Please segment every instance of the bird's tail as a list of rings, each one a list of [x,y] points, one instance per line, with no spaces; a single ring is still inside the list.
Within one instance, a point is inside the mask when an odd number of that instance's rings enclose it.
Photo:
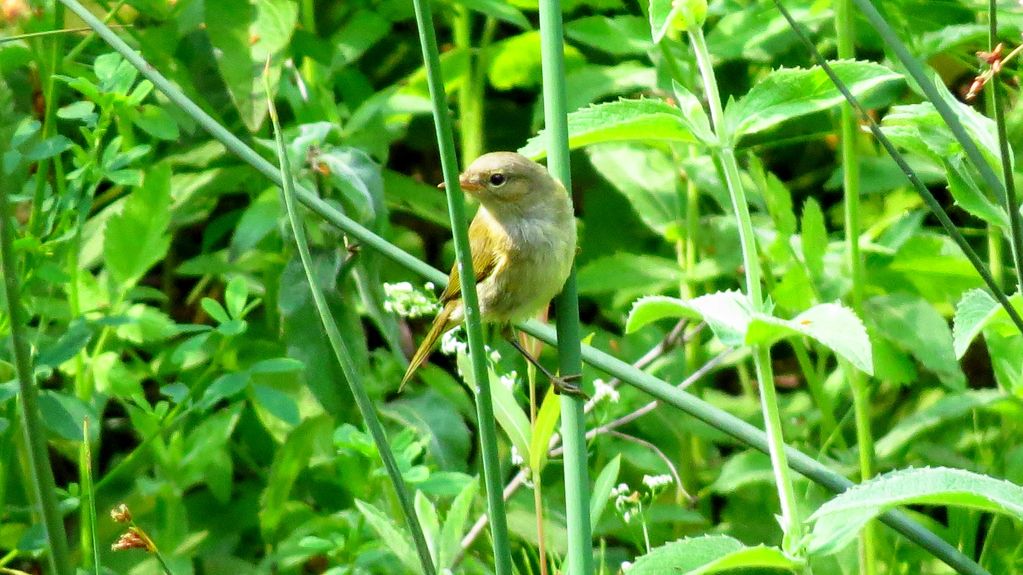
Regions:
[[[449,325],[449,319],[456,306],[452,305],[445,305],[435,318],[429,331],[411,359],[408,367],[402,380],[398,391],[400,393],[419,367],[426,361],[440,336],[453,326]]]

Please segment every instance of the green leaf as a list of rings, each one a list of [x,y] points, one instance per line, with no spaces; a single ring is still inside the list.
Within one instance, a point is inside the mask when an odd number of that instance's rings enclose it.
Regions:
[[[229,315],[220,303],[213,299],[204,297],[200,300],[200,304],[203,310],[213,319],[220,324],[225,324],[231,321],[231,319]]]
[[[667,151],[640,145],[624,143],[611,143],[591,146],[587,150],[591,163],[595,169],[625,197],[638,216],[653,231],[664,237],[670,226],[674,226],[680,217],[679,195],[676,187],[679,183],[678,168]]]
[[[590,516],[591,530],[596,528],[606,507],[611,491],[617,482],[620,470],[621,462],[621,454],[618,454],[603,468],[596,478],[590,500]]]
[[[103,255],[107,268],[115,282],[122,287],[131,287],[154,265],[163,260],[170,244],[168,232],[170,220],[170,188],[171,172],[168,164],[159,164],[148,171],[143,186],[133,191],[124,203],[121,213],[110,217],[106,224]]]
[[[957,205],[974,216],[990,224],[999,226],[1004,230],[1009,229],[1009,218],[1005,209],[988,198],[973,176],[972,169],[968,167],[961,156],[955,156],[943,160],[947,178],[947,187]]]
[[[289,41],[297,20],[298,4],[289,0],[220,0],[204,4],[206,32],[214,50],[214,57],[230,96],[247,128],[251,131],[257,131],[267,114],[267,104],[263,94],[260,70],[269,57],[276,59],[281,56]],[[269,69],[271,85],[276,85],[279,79],[281,66],[271,65]]]
[[[245,306],[248,296],[248,284],[244,277],[240,276],[234,276],[228,283],[225,290],[225,294],[224,298],[228,313],[232,319],[242,319]]]
[[[696,139],[686,126],[678,109],[660,100],[648,99],[624,100],[594,105],[571,113],[568,117],[569,147],[574,149],[598,143],[620,141],[672,141],[686,143],[695,143]],[[519,149],[519,153],[534,159],[541,159],[547,155],[547,136],[544,130]]]
[[[546,463],[550,440],[555,430],[560,415],[561,399],[554,391],[554,387],[550,386],[539,410],[533,427],[528,457],[530,469],[535,473],[541,473]]]
[[[291,358],[282,357],[258,361],[249,367],[249,371],[254,374],[269,374],[292,373],[304,370],[305,366],[302,362]]]
[[[328,441],[331,436],[331,422],[328,416],[325,415],[305,420],[291,432],[282,446],[275,453],[266,482],[266,488],[261,495],[259,516],[261,531],[265,541],[277,541],[276,532],[286,512],[286,506],[292,488],[299,476],[308,466],[318,442]]]
[[[653,549],[648,553],[638,558],[628,572],[631,575],[662,575],[668,573],[683,575],[702,575],[738,569],[771,568],[791,571],[799,568],[801,564],[788,556],[778,548],[765,546],[747,547],[737,540],[726,535],[709,535],[700,537],[681,539]]]
[[[973,289],[964,293],[962,297],[957,304],[953,322],[953,346],[956,358],[961,359],[966,352],[975,337],[980,333],[987,323],[1002,307],[988,292],[982,289]],[[1012,297],[1019,301],[1019,294]]]
[[[148,134],[156,138],[164,140],[177,140],[179,137],[179,130],[177,124],[173,118],[163,107],[148,104],[141,107],[136,114],[132,116],[132,121],[135,125]]]
[[[491,367],[489,373],[495,416],[499,424],[522,458],[528,458],[530,451],[532,432],[528,417],[516,401],[513,393],[500,379]],[[457,360],[461,373],[465,375],[470,388],[474,388],[471,381],[472,371],[468,363],[467,353],[459,352]]]
[[[36,361],[37,368],[50,367],[55,368],[77,355],[90,342],[92,335],[92,331],[84,321],[77,320],[70,323],[67,330],[53,345],[43,348],[40,352]]]
[[[875,445],[875,452],[878,458],[890,458],[920,435],[947,423],[954,421],[979,409],[985,408],[1008,398],[1003,392],[995,390],[971,390],[959,394],[943,397],[933,404],[901,420],[883,437]]]
[[[532,28],[527,18],[516,8],[504,0],[458,0],[458,2],[469,9],[494,18],[511,24],[523,30],[529,30]]]
[[[873,372],[870,342],[863,324],[850,309],[834,303],[816,305],[789,321],[754,311],[747,297],[738,291],[724,291],[686,300],[661,296],[643,297],[635,303],[626,322],[626,333],[632,333],[651,322],[666,318],[703,319],[722,343],[729,346],[750,345],[770,345],[780,339],[800,335],[813,338],[847,360],[859,369],[869,374]]]
[[[503,40],[492,45],[486,50],[486,58],[489,63],[488,78],[492,86],[498,90],[508,90],[518,88],[531,88],[539,85],[541,80],[540,33],[532,30]],[[570,72],[584,61],[582,54],[574,46],[564,45],[565,69]]]
[[[404,568],[414,573],[421,574],[422,569],[416,553],[406,532],[398,526],[384,513],[369,503],[356,499],[355,504],[377,536],[379,541],[383,543],[398,559]]]
[[[953,346],[952,334],[946,321],[931,304],[916,296],[900,293],[872,298],[865,305],[868,320],[876,329],[876,333],[895,343],[898,347],[912,355],[926,368],[936,374],[942,383],[955,389],[962,389],[965,385],[965,377],[957,361]]]
[[[472,509],[473,502],[479,487],[479,482],[474,480],[467,483],[451,504],[446,515],[440,537],[438,566],[442,568],[453,568],[452,562],[455,556],[460,550],[461,540],[464,534],[466,522]]]
[[[275,417],[291,426],[298,426],[301,420],[298,406],[295,400],[289,395],[273,387],[266,385],[256,384],[252,386],[253,394],[258,405]]]
[[[430,548],[433,562],[436,564],[437,559],[436,552],[437,554],[438,539],[440,535],[440,523],[436,508],[426,495],[421,491],[416,491],[414,498],[414,509],[428,546]]]
[[[924,468],[893,471],[851,488],[822,505],[809,519],[815,522],[810,543],[811,553],[835,553],[852,541],[864,524],[890,508],[906,505],[937,505],[957,507],[1008,515],[1017,519],[1023,519],[1023,488],[1010,482],[963,470],[946,468]]]
[[[827,249],[828,241],[823,211],[815,198],[809,197],[804,204],[800,229],[801,233],[800,238],[804,257],[806,264],[813,276],[819,278],[823,274],[824,258]]]
[[[249,373],[245,372],[233,372],[219,376],[206,390],[203,394],[200,404],[203,409],[207,409],[214,406],[218,402],[223,399],[228,399],[244,391],[248,386],[250,379]]]
[[[611,17],[600,15],[594,15],[570,22],[565,25],[565,35],[570,39],[591,48],[616,56],[645,56],[652,47],[646,21],[639,16],[621,15]],[[614,41],[607,40],[614,37]]]
[[[683,277],[676,261],[658,256],[633,254],[620,252],[614,255],[598,258],[589,262],[580,269],[578,281],[580,294],[590,294],[605,293],[623,290],[640,290],[639,294],[659,291],[664,287],[677,286]]]
[[[730,127],[735,142],[743,136],[762,132],[793,119],[832,108],[844,103],[844,98],[820,67],[806,68],[778,69],[756,82],[747,94],[737,101],[729,103],[725,110],[725,121]],[[830,63],[835,72],[855,96],[862,101],[864,97],[883,88],[891,88],[902,82],[902,76],[879,64],[867,62],[845,60]]]

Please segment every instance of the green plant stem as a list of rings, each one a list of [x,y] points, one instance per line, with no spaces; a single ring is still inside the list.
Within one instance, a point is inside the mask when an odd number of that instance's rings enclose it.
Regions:
[[[998,83],[999,74],[995,74],[991,79],[987,87],[990,94],[999,144],[1002,172],[1002,178],[1005,188],[1005,206],[1009,216],[1011,245],[1017,282],[1017,291],[1023,290],[1023,227],[1020,216],[1014,177],[1012,168],[1011,155],[1007,136],[1003,105]],[[989,50],[993,51],[998,42],[997,0],[989,0]]]
[[[834,407],[827,395],[822,378],[813,364],[808,352],[806,343],[801,339],[791,341],[794,354],[807,383],[807,387],[813,400],[821,414],[821,435],[823,440],[833,435],[838,425],[834,415]],[[844,447],[844,439],[838,434],[838,439]]]
[[[48,554],[51,570],[58,575],[70,575],[74,572],[69,553],[67,539],[58,505],[54,476],[49,461],[45,428],[42,423],[31,362],[31,354],[24,331],[25,319],[20,303],[21,297],[13,244],[12,220],[9,203],[9,178],[0,178],[0,266],[3,271],[7,310],[10,321],[11,341],[17,378],[19,382],[19,398],[22,414],[22,426],[28,448],[30,481],[35,498],[39,502],[43,525],[50,550]]]
[[[290,225],[314,303],[335,356],[341,368],[362,416],[368,428],[396,492],[402,510],[416,548],[423,571],[426,575],[434,575],[435,568],[432,556],[414,507],[413,501],[391,449],[385,432],[359,374],[317,281],[312,260],[303,226],[295,200],[292,172],[272,95],[268,74],[264,74],[264,86],[269,107],[269,113],[274,130],[282,181],[282,188]]]
[[[1001,137],[1003,171],[1009,172],[1009,177],[1003,182],[987,162],[976,144],[966,131],[957,115],[924,71],[923,66],[912,55],[870,0],[851,0],[856,3],[877,32],[892,50],[942,118],[986,184],[1008,208],[1010,219],[1010,240],[1017,268],[1017,289],[1023,289],[1023,226],[1018,213],[1013,217],[1018,208],[1015,199],[1015,189],[1010,193],[1007,186],[1012,185],[1011,168],[1008,162],[1006,141]],[[995,9],[990,12],[992,30],[997,33],[997,23]],[[994,0],[989,0],[989,6],[995,6]],[[996,119],[1000,107],[996,104]]]
[[[88,525],[88,529],[82,528],[82,564],[92,564],[95,575],[102,575],[98,540],[96,536],[98,522],[97,517],[95,490],[92,471],[92,454],[89,427],[89,420],[87,416],[83,421],[82,440],[79,465],[82,470],[81,476],[82,480],[81,489],[82,496],[80,505],[83,507],[85,523]],[[86,538],[85,532],[89,532]]]
[[[566,511],[568,535],[568,574],[573,575],[590,575],[594,572],[589,505],[589,486],[588,465],[585,438],[586,431],[583,398],[562,393],[561,398],[561,433],[563,440]],[[571,191],[571,171],[569,155],[564,56],[564,40],[560,0],[540,0],[539,8],[545,129],[548,136],[548,170]],[[559,365],[561,374],[582,374],[579,314],[575,266],[556,302],[559,342]]]
[[[468,60],[464,79],[459,87],[457,95],[458,99],[461,154],[462,161],[467,163],[481,155],[484,148],[482,116],[482,103],[476,100],[476,83],[482,81],[473,65],[474,56],[472,48],[471,30],[473,17],[471,12],[466,6],[455,6],[455,13],[453,28],[454,46],[466,52]]]
[[[503,482],[498,452],[496,428],[483,335],[465,212],[464,200],[459,183],[459,174],[452,128],[447,108],[436,38],[431,11],[430,0],[413,0],[414,7],[433,110],[436,132],[446,189],[449,217],[451,223],[460,278],[464,320],[475,387],[475,399],[483,464],[484,483],[486,488],[492,535],[496,575],[508,575],[512,574],[510,543],[502,494]]]
[[[53,136],[56,116],[58,93],[58,83],[56,79],[60,57],[64,42],[64,35],[58,34],[51,39],[49,64],[46,68],[44,103],[44,113],[41,137],[45,139]],[[42,232],[42,206],[44,202],[46,186],[49,174],[49,167],[53,164],[55,171],[59,163],[59,156],[41,161],[37,167],[34,195],[30,213],[28,229],[32,235],[39,236]],[[62,28],[65,11],[63,5],[54,4],[54,28]]]
[[[741,183],[739,170],[732,146],[732,138],[723,122],[723,111],[711,60],[701,28],[692,28],[688,33],[702,78],[710,110],[714,129],[722,145],[718,153],[738,225],[746,279],[747,294],[755,310],[764,311],[760,266],[748,203]],[[802,524],[784,447],[783,433],[772,368],[769,347],[757,345],[752,348],[754,364],[760,387],[760,395],[766,431],[770,447],[769,451],[780,501],[782,526],[785,537],[785,547],[787,551],[795,551],[802,540]]]
[[[809,38],[798,25],[780,0],[774,0],[775,5],[779,8],[791,28],[842,95],[857,112],[861,121],[866,123],[871,132],[900,169],[942,226],[970,262],[1019,331],[1023,334],[1023,319],[1011,303],[999,284],[995,282],[986,266],[943,209],[941,205],[883,132],[877,123],[837,75]]]
[[[859,242],[860,232],[860,172],[857,148],[858,127],[855,112],[849,103],[842,105],[840,122],[844,201],[845,237],[847,265],[851,281],[851,307],[858,317],[863,317],[864,281]],[[852,390],[861,482],[873,477],[874,456],[870,414],[870,383],[861,372],[845,361],[839,362]],[[838,57],[842,59],[855,59],[855,21],[850,0],[835,0],[835,21]],[[876,575],[876,533],[874,522],[867,522],[859,541],[860,575]]]
[[[748,423],[706,402],[591,346],[583,345],[582,358],[588,364],[694,417],[740,442],[764,453],[768,452],[766,433]],[[76,0],[61,0],[170,99],[236,156],[279,186],[282,181],[280,171],[209,116],[113,32],[101,23]],[[304,187],[295,187],[296,198],[321,218],[352,236],[368,248],[376,250],[393,262],[441,286],[446,285],[447,275],[392,244],[351,219]],[[882,521],[961,573],[971,575],[991,575],[955,548],[899,511],[889,511],[881,516]],[[855,484],[812,457],[792,448],[786,448],[791,468],[835,493],[845,491]],[[518,324],[518,329],[552,346],[558,346],[557,335],[552,328],[534,321]]]

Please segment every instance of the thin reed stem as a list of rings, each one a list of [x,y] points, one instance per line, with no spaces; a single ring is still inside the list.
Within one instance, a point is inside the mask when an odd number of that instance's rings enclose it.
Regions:
[[[385,432],[349,351],[334,319],[315,275],[312,259],[295,197],[292,172],[272,95],[268,74],[264,74],[264,86],[275,137],[285,204],[296,246],[313,300],[336,359],[340,366],[362,416],[368,428],[394,488],[418,554],[423,573],[433,575],[436,571],[433,559],[414,506],[413,501],[391,449]]]
[[[584,402],[582,398],[562,393],[561,398],[561,434],[564,447],[564,470],[568,547],[567,562],[569,575],[590,575],[594,571],[589,505],[589,478],[585,434]],[[572,190],[568,139],[567,98],[565,85],[564,38],[560,0],[540,0],[540,27],[545,129],[548,139],[548,169],[568,190]],[[575,266],[556,301],[557,323],[559,338],[559,365],[561,374],[580,374],[582,370],[579,313]]]
[[[491,524],[496,575],[508,575],[512,574],[510,543],[502,493],[503,482],[497,443],[497,435],[482,328],[466,219],[464,200],[459,183],[459,173],[450,116],[448,112],[431,9],[430,0],[413,0],[414,7],[433,110],[437,138],[446,190],[449,216],[453,234],[458,269],[460,273],[462,302],[475,392],[475,399],[483,464],[483,472]]]

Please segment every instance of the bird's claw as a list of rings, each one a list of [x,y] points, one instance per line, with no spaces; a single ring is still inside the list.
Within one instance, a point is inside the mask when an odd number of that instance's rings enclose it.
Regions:
[[[552,384],[556,393],[589,400],[589,396],[581,387],[578,382],[582,379],[581,374],[571,374],[573,375],[555,376],[550,378]]]

